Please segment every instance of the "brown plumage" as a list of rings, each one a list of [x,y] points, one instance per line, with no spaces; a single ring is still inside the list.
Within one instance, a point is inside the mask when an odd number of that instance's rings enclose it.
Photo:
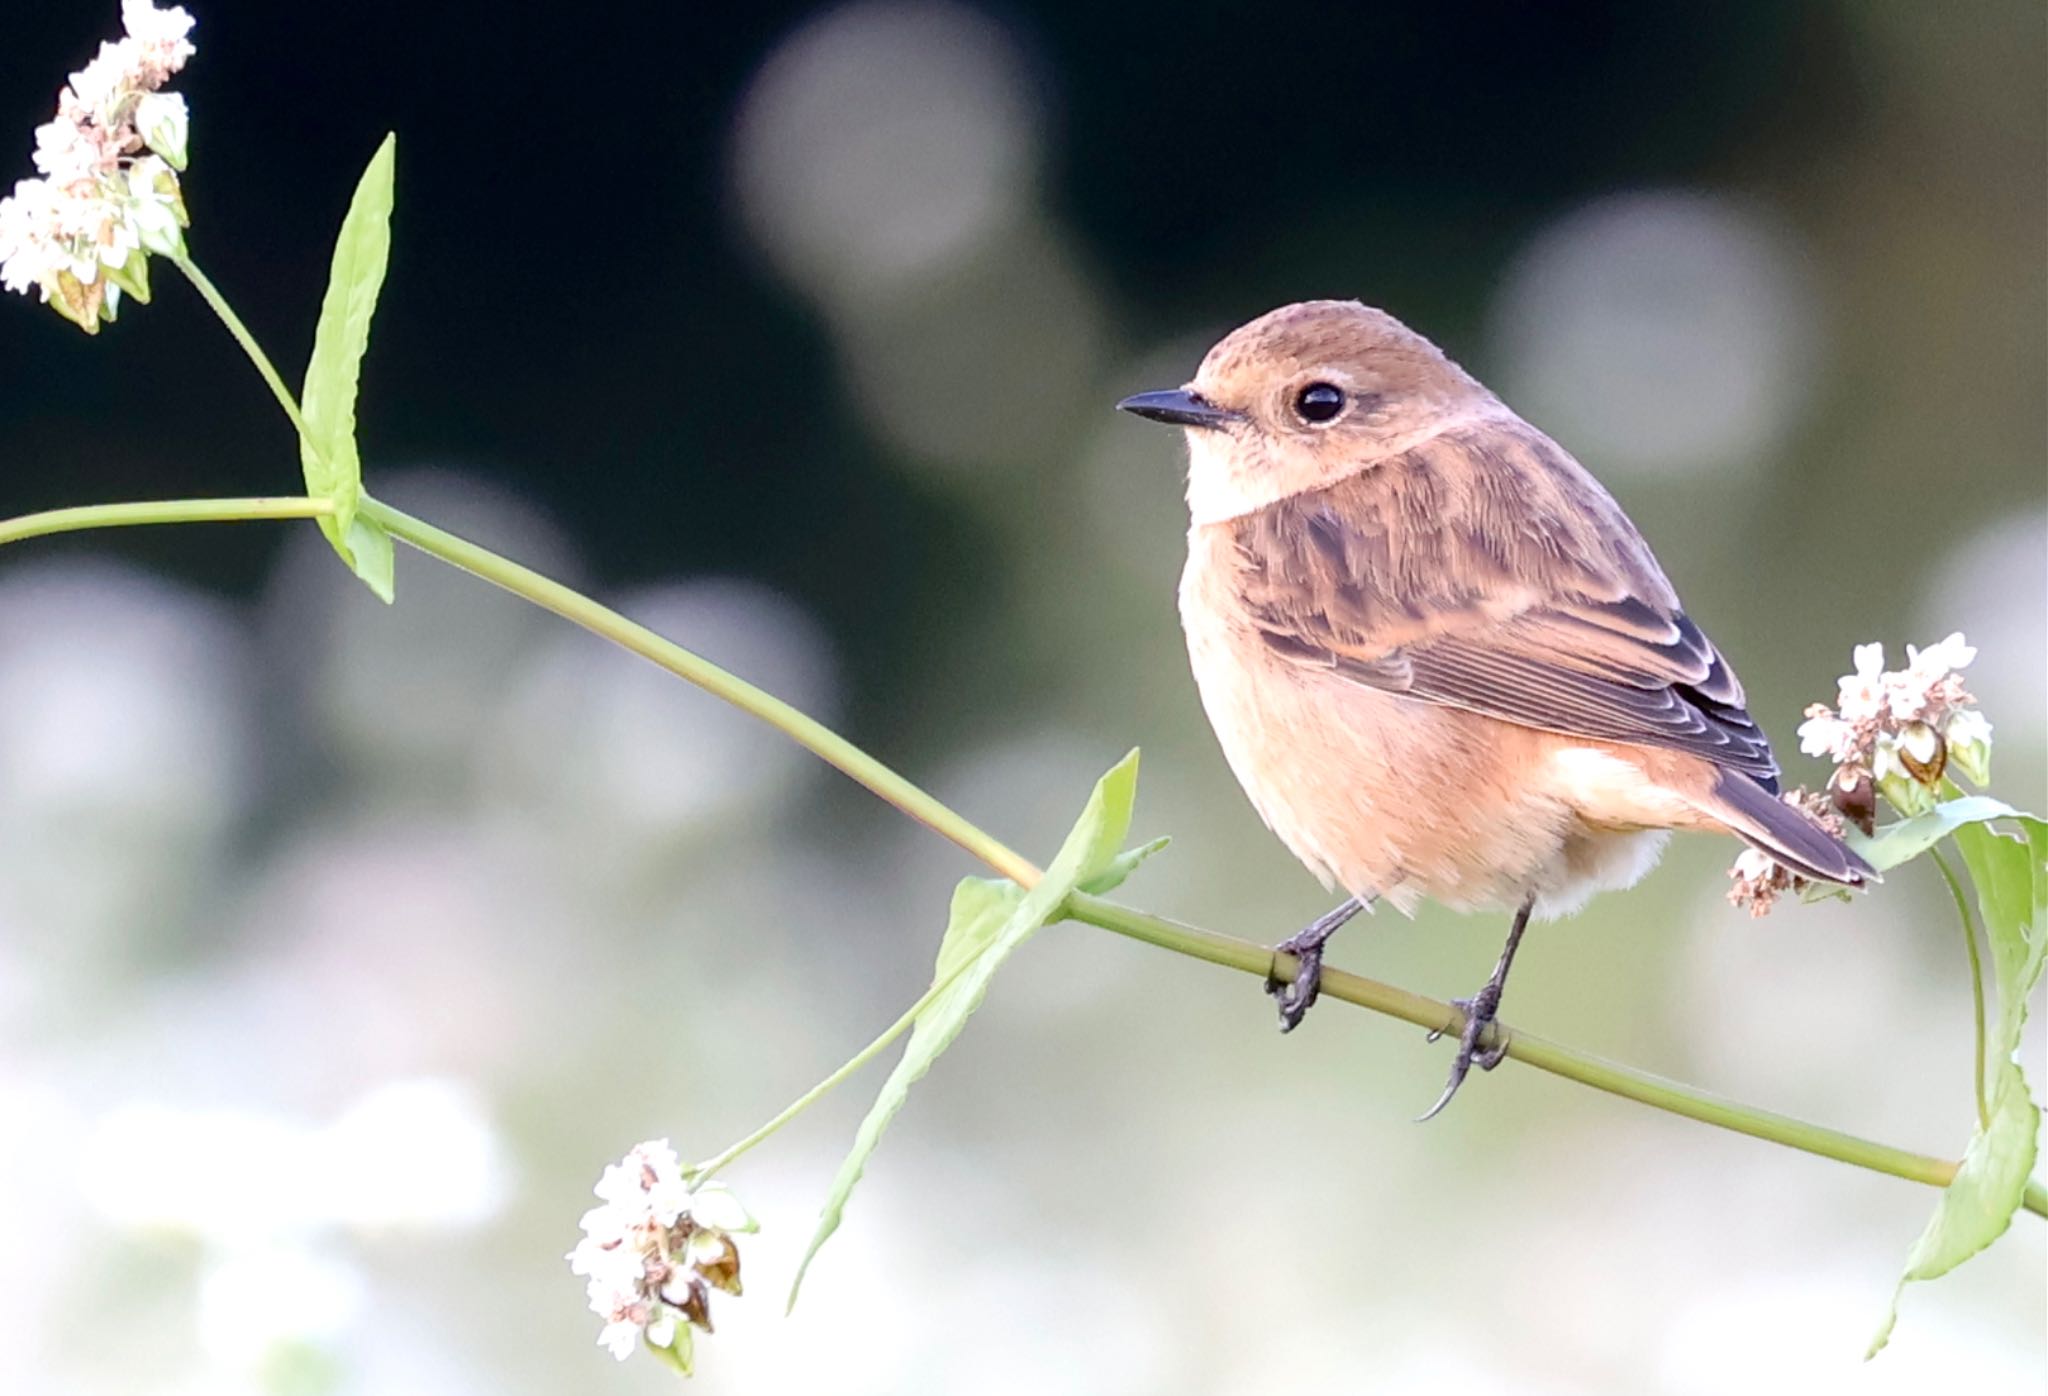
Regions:
[[[1808,816],[1776,798],[1777,765],[1730,665],[1685,611],[1646,543],[1607,491],[1569,455],[1398,320],[1352,301],[1285,306],[1219,342],[1187,388],[1127,400],[1127,409],[1188,427],[1191,528],[1179,602],[1196,682],[1227,759],[1265,821],[1325,883],[1408,910],[1426,896],[1459,908],[1532,908],[1538,916],[1566,914],[1599,889],[1629,885],[1652,866],[1668,828],[1726,829],[1808,877],[1860,884],[1872,871]],[[1314,964],[1303,954],[1303,982],[1282,1009],[1290,1027],[1313,994]]]

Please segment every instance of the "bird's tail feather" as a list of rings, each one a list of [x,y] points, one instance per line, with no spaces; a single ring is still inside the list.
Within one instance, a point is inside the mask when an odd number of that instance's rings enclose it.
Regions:
[[[1875,869],[1802,810],[1776,797],[1747,776],[1729,770],[1718,773],[1708,811],[1739,837],[1803,878],[1855,886],[1882,880]]]

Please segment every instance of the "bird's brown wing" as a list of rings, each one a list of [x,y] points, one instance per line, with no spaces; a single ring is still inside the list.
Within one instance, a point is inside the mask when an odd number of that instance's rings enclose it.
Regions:
[[[1766,739],[1745,710],[1742,686],[1714,645],[1684,613],[1642,539],[1604,490],[1547,438],[1518,422],[1434,440],[1321,491],[1296,496],[1235,522],[1239,596],[1248,620],[1273,650],[1299,664],[1322,667],[1361,685],[1552,732],[1688,752],[1776,791],[1777,766]]]

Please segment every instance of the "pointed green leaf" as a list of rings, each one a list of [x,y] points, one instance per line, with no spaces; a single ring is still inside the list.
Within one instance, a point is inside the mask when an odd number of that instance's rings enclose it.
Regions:
[[[347,548],[344,555],[350,559],[354,571],[383,602],[390,604],[394,599],[394,575],[395,565],[393,540],[383,527],[359,515],[351,521],[346,537]]]
[[[2005,1232],[2022,1201],[2036,1156],[2040,1116],[2017,1064],[2006,1059],[1997,1071],[1989,1125],[1977,1130],[1954,1178],[1944,1191],[1933,1218],[1912,1249],[1888,1313],[1865,1356],[1873,1356],[1885,1346],[1896,1322],[1899,1300],[1907,1283],[1937,1278],[1985,1248]]]
[[[2048,823],[2031,815],[2016,815],[1995,825],[1973,824],[1957,830],[1956,839],[1977,893],[1992,960],[1998,1008],[1997,1028],[1993,1035],[1993,1055],[2006,1058],[2018,1049],[2027,1003],[2048,962]],[[2017,837],[2002,831],[2009,825],[2017,830]]]
[[[658,1360],[685,1378],[693,1376],[694,1354],[694,1333],[689,1322],[678,1320],[670,1345],[655,1344],[651,1339],[643,1341],[647,1351]]]
[[[1867,837],[1852,829],[1844,836],[1851,847],[1881,872],[1890,869],[1924,853],[1943,838],[1972,823],[2014,816],[2019,812],[2000,801],[1984,796],[1968,796],[1945,801],[1926,813],[1890,824]]]
[[[1990,800],[1966,799],[1947,802],[1932,814],[1968,805],[1967,817],[1954,820],[1953,835],[1970,873],[1991,954],[1998,1013],[1989,1046],[1992,1075],[1989,1121],[1978,1128],[1932,1219],[1910,1253],[1890,1310],[1867,1354],[1873,1356],[1888,1342],[1905,1284],[1940,1277],[1998,1239],[2021,1204],[2036,1159],[2040,1118],[2017,1059],[2029,998],[2048,963],[2048,823]],[[2017,836],[2002,831],[2007,826],[2017,827]]]
[[[1077,890],[1093,895],[1102,895],[1121,885],[1138,866],[1168,845],[1171,840],[1165,836],[1160,836],[1146,843],[1116,854],[1101,872],[1083,881]]]
[[[394,200],[395,135],[387,135],[362,175],[338,235],[300,402],[305,429],[301,442],[302,465],[309,494],[335,501],[336,514],[319,519],[320,527],[341,556],[373,589],[390,584],[388,564],[380,574],[376,557],[362,562],[354,552],[352,527],[361,490],[355,411],[361,362],[367,349],[371,322],[386,271],[390,242],[389,222]]]
[[[1115,867],[1128,830],[1135,796],[1138,755],[1135,749],[1098,782],[1080,817],[1040,881],[1027,892],[1008,882],[969,878],[956,887],[947,929],[937,957],[934,985],[952,981],[919,1015],[903,1054],[856,1133],[854,1144],[831,1184],[816,1230],[794,1279],[787,1303],[792,1310],[811,1261],[839,1226],[847,1202],[881,1136],[906,1101],[910,1089],[956,1039],[985,996],[992,977],[1005,959],[1060,911],[1068,896],[1085,882],[1099,883]]]

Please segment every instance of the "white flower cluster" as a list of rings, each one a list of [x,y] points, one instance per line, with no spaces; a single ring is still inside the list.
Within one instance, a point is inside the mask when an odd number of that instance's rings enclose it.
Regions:
[[[1840,680],[1836,707],[1812,704],[1799,731],[1803,752],[1831,759],[1838,767],[1829,784],[1839,798],[1861,788],[1865,800],[1873,783],[1901,813],[1912,814],[1931,808],[1942,777],[1951,764],[1979,786],[1988,783],[1992,728],[1966,689],[1960,672],[1977,654],[1959,632],[1924,650],[1909,645],[1907,667],[1886,672],[1881,644],[1859,645],[1854,652],[1854,672]]]
[[[756,1225],[722,1184],[700,1184],[693,1188],[684,1178],[677,1156],[665,1139],[636,1144],[619,1164],[607,1166],[594,1191],[603,1203],[582,1217],[583,1238],[567,1256],[573,1273],[588,1277],[589,1306],[606,1322],[597,1341],[623,1361],[642,1340],[685,1371],[689,1371],[693,1326],[710,1332],[709,1293],[713,1288],[736,1296],[741,1291],[738,1253],[730,1233],[753,1231]]]
[[[124,39],[102,43],[96,57],[60,90],[57,117],[36,129],[34,163],[42,177],[21,180],[0,204],[0,287],[25,294],[34,286],[43,300],[89,333],[115,317],[123,291],[148,302],[146,256],[180,252],[187,219],[177,173],[186,166],[189,119],[184,97],[159,91],[196,51],[188,37],[194,19],[182,8],[159,9],[149,0],[123,0]]]
[[[1780,798],[1801,808],[1839,835],[1850,821],[1867,834],[1874,831],[1878,794],[1904,815],[1920,814],[1937,804],[1947,770],[1957,770],[1978,786],[1988,784],[1992,727],[1976,707],[1960,673],[1976,656],[1960,631],[1925,649],[1908,645],[1905,669],[1885,671],[1883,647],[1875,642],[1854,648],[1854,671],[1839,680],[1836,706],[1812,704],[1799,730],[1802,751],[1836,763],[1824,793],[1789,790]],[[1768,914],[1779,895],[1803,887],[1804,881],[1758,850],[1741,852],[1730,870],[1729,901],[1756,916]]]

